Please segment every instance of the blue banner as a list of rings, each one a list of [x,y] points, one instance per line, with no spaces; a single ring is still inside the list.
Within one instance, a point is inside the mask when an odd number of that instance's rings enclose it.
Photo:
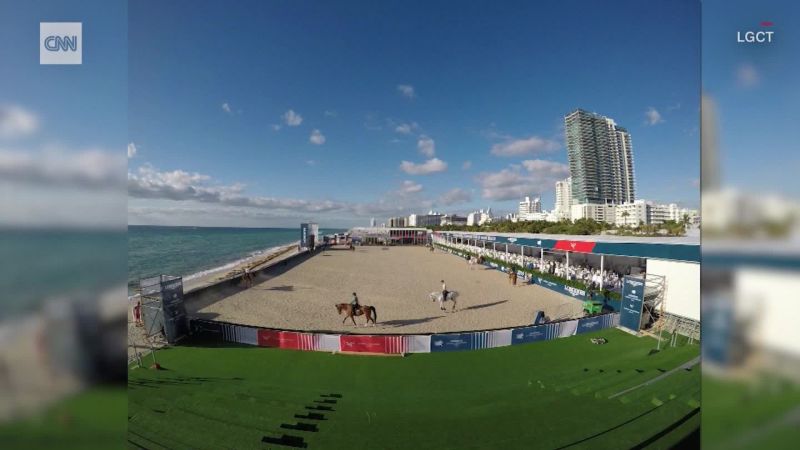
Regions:
[[[308,248],[310,245],[310,228],[308,223],[301,223],[301,229],[300,248]]]
[[[535,277],[538,283],[536,283],[542,286],[560,293],[576,298],[583,300],[586,299],[586,291],[582,289],[569,286],[556,282],[539,277]]]
[[[431,336],[431,352],[457,351],[462,350],[472,350],[476,348],[475,341],[475,333],[455,333],[451,334],[435,334]]]
[[[512,345],[548,340],[548,325],[541,325],[537,326],[517,328],[512,330]]]
[[[605,316],[597,316],[595,317],[591,317],[579,319],[576,334],[579,334],[587,332],[597,331],[601,329],[606,328],[604,325]]]
[[[636,332],[640,331],[641,318],[642,314],[645,285],[644,279],[628,276],[624,276],[623,281],[620,321],[620,326]]]

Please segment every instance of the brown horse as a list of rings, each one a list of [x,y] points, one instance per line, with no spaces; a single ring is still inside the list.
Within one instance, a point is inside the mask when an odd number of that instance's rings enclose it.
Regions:
[[[365,326],[367,326],[371,320],[374,326],[376,326],[377,313],[374,306],[364,305],[360,305],[359,310],[353,311],[352,305],[348,303],[341,303],[335,305],[340,316],[344,311],[345,317],[342,321],[343,325],[347,318],[350,318],[355,326],[358,326],[354,319],[354,316],[358,316],[364,314],[367,320]]]

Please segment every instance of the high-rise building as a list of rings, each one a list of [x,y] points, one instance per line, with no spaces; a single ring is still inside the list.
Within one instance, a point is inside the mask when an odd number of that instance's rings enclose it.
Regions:
[[[613,119],[581,109],[577,109],[565,117],[565,131],[571,180],[572,204],[617,204],[633,202],[635,197],[633,153],[630,134],[624,128],[617,126]]]
[[[407,217],[394,217],[389,219],[389,227],[392,228],[399,228],[406,227],[407,225]]]
[[[555,192],[556,198],[554,215],[560,220],[567,219],[567,220],[571,219],[572,191],[571,189],[572,181],[571,177],[564,180],[558,181],[555,184]]]
[[[376,226],[376,220],[374,217],[370,219],[370,227],[375,228]]]

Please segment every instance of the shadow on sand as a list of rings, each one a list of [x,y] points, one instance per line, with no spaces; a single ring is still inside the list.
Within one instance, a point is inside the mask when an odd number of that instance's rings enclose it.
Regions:
[[[379,323],[379,327],[380,326],[400,327],[404,326],[428,323],[443,316],[432,316],[430,317],[421,318],[413,319],[403,319],[384,321]]]
[[[469,307],[462,308],[462,310],[472,310],[481,309],[485,308],[499,305],[505,303],[506,303],[510,300],[500,300],[502,301],[498,301],[490,303],[478,305],[469,306]]]

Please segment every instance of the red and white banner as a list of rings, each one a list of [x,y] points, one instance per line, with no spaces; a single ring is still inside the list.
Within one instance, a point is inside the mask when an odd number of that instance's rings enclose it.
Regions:
[[[430,336],[362,335],[342,335],[340,338],[340,345],[341,351],[352,352],[382,353],[387,354],[396,354],[418,352],[429,352],[430,344]]]
[[[558,240],[553,248],[555,249],[574,252],[591,253],[594,248],[596,244],[595,242],[577,241],[567,240]]]

